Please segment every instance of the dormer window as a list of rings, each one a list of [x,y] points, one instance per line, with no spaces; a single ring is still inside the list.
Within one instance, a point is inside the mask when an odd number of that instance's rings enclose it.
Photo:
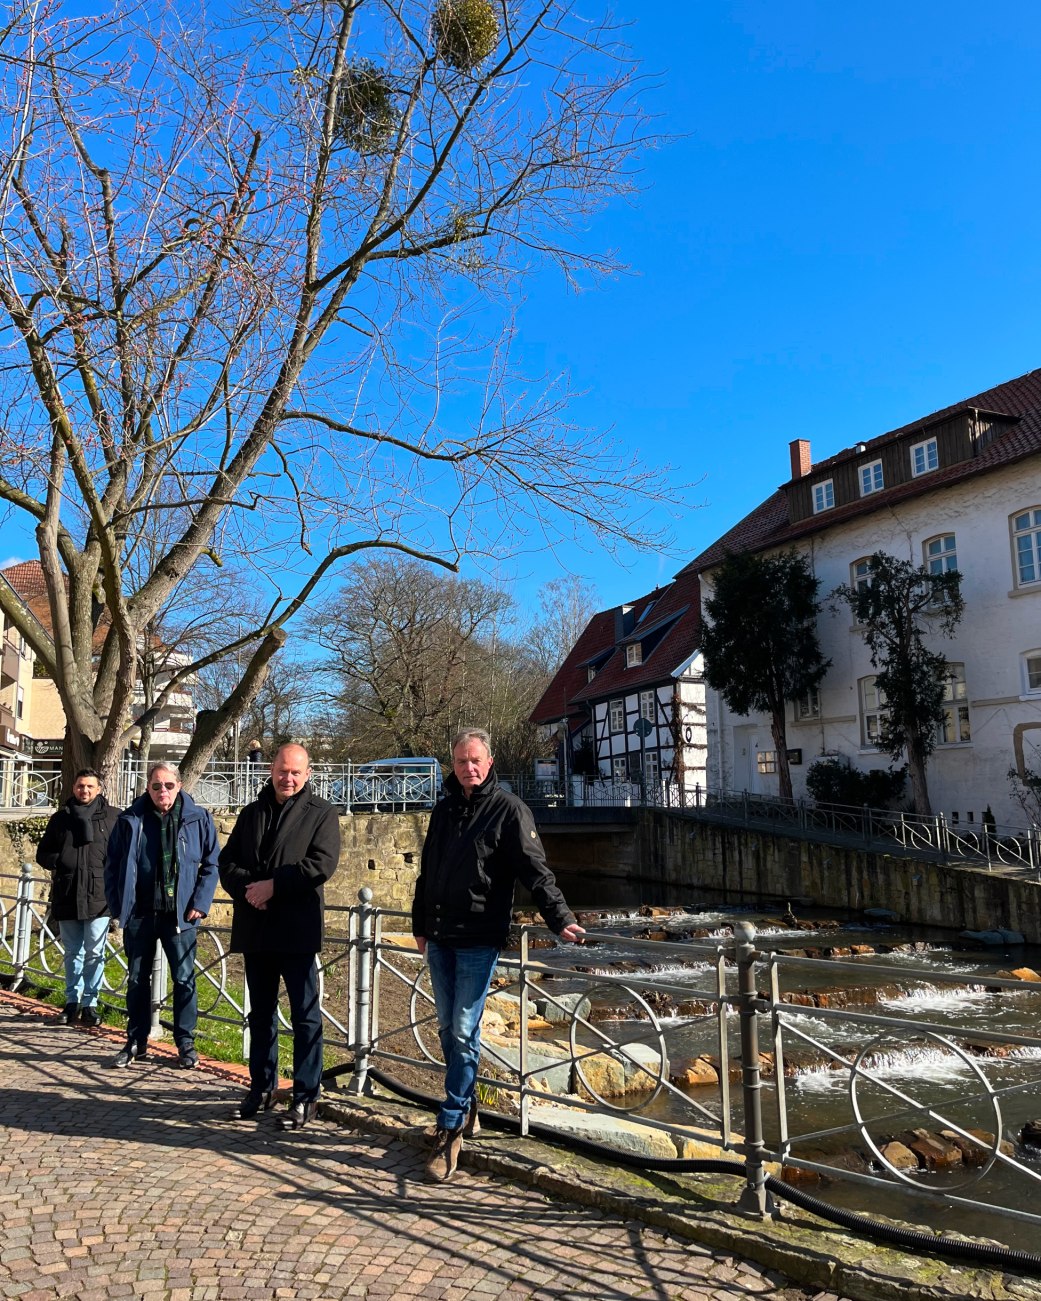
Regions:
[[[626,647],[626,667],[629,668],[642,664],[642,645],[638,641],[630,644]]]
[[[813,509],[815,514],[833,508],[835,504],[833,480],[829,479],[813,485]]]
[[[877,460],[860,467],[859,471],[860,493],[862,497],[882,490],[884,486],[883,469],[881,460]]]
[[[587,682],[592,682],[596,675],[597,671],[597,667],[591,664],[587,666]]]
[[[937,469],[939,464],[938,455],[937,440],[933,438],[914,445],[910,448],[911,471],[914,478]]]

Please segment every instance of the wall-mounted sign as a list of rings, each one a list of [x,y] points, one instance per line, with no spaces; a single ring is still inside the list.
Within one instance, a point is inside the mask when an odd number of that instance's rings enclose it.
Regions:
[[[803,761],[801,748],[789,748],[787,751],[787,758],[790,765],[801,765]]]
[[[30,743],[29,752],[33,755],[39,757],[62,757],[64,743],[63,739],[47,739],[33,738]]]

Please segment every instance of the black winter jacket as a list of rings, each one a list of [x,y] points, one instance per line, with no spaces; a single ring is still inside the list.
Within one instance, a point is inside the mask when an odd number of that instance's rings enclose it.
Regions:
[[[499,787],[494,768],[468,801],[454,773],[446,779],[444,796],[432,811],[413,902],[412,927],[415,936],[461,947],[491,946],[502,947],[508,939],[516,880],[520,880],[531,893],[548,926],[557,934],[575,921],[549,867],[530,810],[521,799]]]
[[[316,953],[322,948],[324,921],[324,884],[337,869],[342,844],[336,808],[316,795],[308,782],[293,799],[272,836],[264,836],[280,810],[269,782],[256,800],[243,809],[219,857],[220,882],[234,903],[231,943],[233,953]],[[274,881],[274,894],[266,909],[254,908],[246,899],[246,886],[263,878]]]
[[[88,921],[107,914],[104,880],[105,859],[109,837],[120,815],[120,810],[108,804],[100,793],[94,800],[91,815],[92,841],[77,846],[75,830],[77,822],[69,808],[76,800],[71,799],[52,816],[37,849],[36,862],[52,874],[51,915],[58,921]]]

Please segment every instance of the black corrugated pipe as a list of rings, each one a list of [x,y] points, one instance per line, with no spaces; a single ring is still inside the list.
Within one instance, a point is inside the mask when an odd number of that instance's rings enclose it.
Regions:
[[[1008,1271],[1041,1275],[1041,1255],[995,1245],[937,1237],[929,1233],[881,1223],[859,1213],[835,1207],[768,1174],[765,1187],[772,1194],[839,1226],[886,1244],[924,1252],[979,1266],[994,1266]],[[562,1146],[628,1167],[678,1173],[722,1174],[746,1178],[745,1163],[735,1159],[707,1159],[657,1158],[627,1153],[575,1136],[562,1135],[558,1129],[535,1122],[529,1122],[529,1130]],[[369,1069],[368,1076],[392,1092],[433,1110],[438,1108],[439,1102],[429,1095],[405,1086],[379,1070]],[[506,1130],[519,1128],[519,1120],[494,1113],[482,1113],[481,1121]]]

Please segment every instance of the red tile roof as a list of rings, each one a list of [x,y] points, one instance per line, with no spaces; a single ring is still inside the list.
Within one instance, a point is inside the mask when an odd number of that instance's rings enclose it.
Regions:
[[[756,551],[781,546],[851,519],[1001,468],[1041,451],[1041,370],[1036,370],[868,441],[865,446],[869,451],[903,438],[967,408],[1016,418],[1018,422],[995,434],[977,457],[955,463],[929,474],[810,517],[790,523],[786,491],[781,488],[685,566],[679,573],[697,573],[719,562],[727,552]],[[813,475],[839,462],[864,455],[852,447],[812,466]]]
[[[700,633],[700,585],[696,575],[681,575],[669,585],[627,604],[635,616],[634,626],[620,635],[622,607],[616,607],[594,615],[529,717],[535,723],[551,723],[579,711],[584,715],[593,700],[667,682],[678,667],[688,661],[696,650]],[[662,637],[639,665],[626,669],[624,646],[665,628]],[[591,682],[588,678],[589,663],[604,658]]]

